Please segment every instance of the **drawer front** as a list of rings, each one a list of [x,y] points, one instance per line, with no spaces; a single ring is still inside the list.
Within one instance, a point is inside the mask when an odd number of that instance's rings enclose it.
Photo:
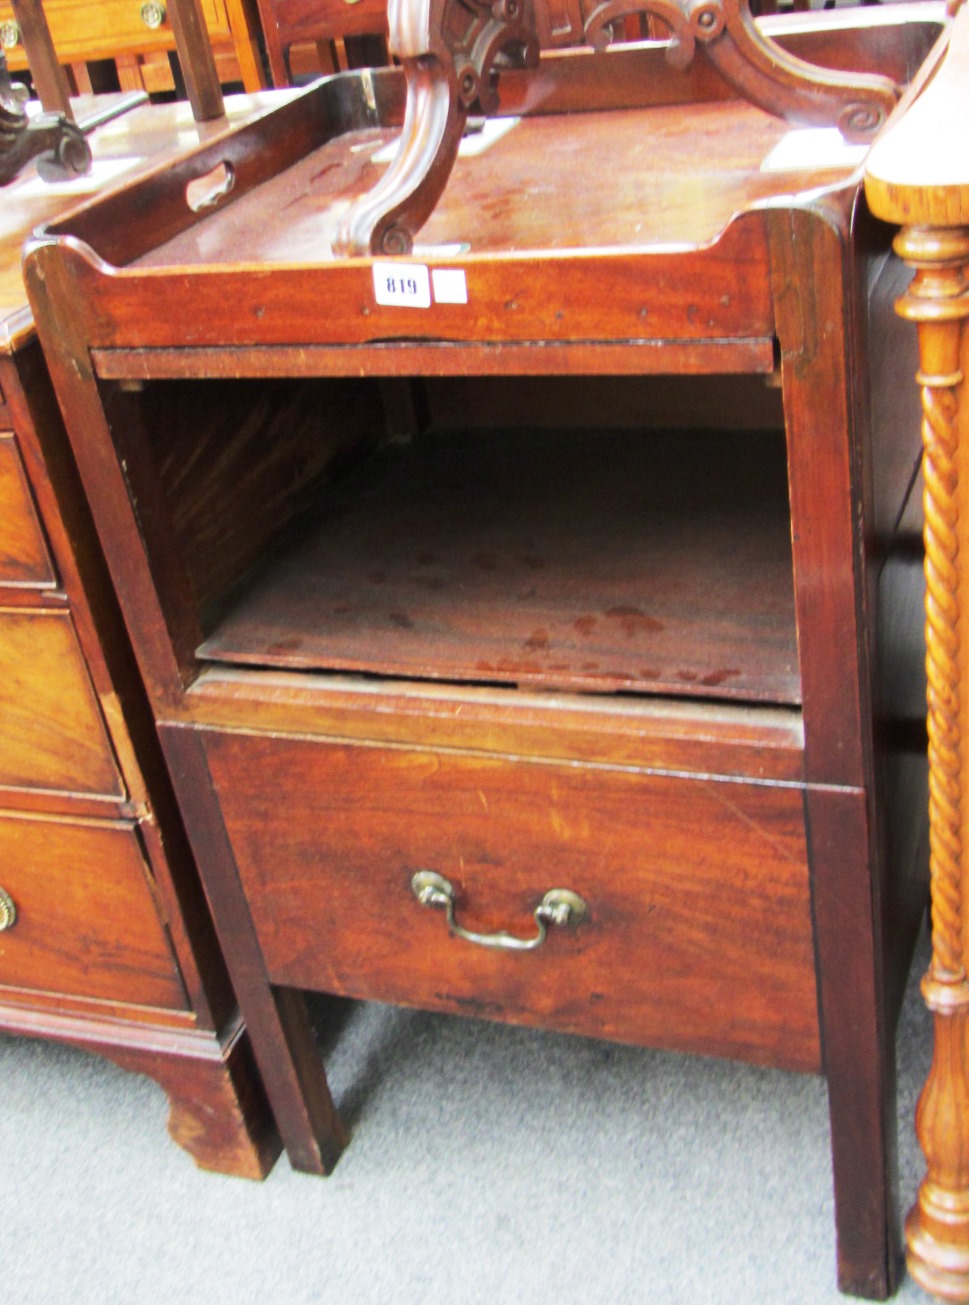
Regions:
[[[184,1009],[185,999],[168,940],[155,908],[137,835],[131,824],[79,823],[31,818],[0,811],[0,886],[15,909],[15,922],[0,932],[0,986],[164,1008]]]
[[[56,578],[39,520],[34,506],[15,438],[10,433],[0,432],[0,584],[46,588],[55,587]]]
[[[124,791],[99,706],[69,613],[0,607],[0,785],[33,788],[123,798]]]
[[[692,1050],[805,1069],[819,1067],[818,1022],[801,790],[477,756],[329,743],[213,730],[202,733],[216,792],[273,982],[555,1028],[583,1034]],[[450,935],[443,911],[417,902],[411,878],[425,868],[446,877],[455,888],[458,924],[478,933],[505,931],[525,939],[538,932],[532,915],[547,889],[569,889],[584,898],[589,914],[575,929],[550,927],[545,943],[531,951],[494,950]]]
[[[62,59],[109,58],[124,52],[157,48],[174,48],[175,39],[170,17],[163,3],[152,5],[153,11],[160,9],[164,16],[159,26],[149,26],[142,14],[145,0],[97,0],[96,4],[83,0],[47,0],[44,7],[55,48]],[[222,36],[230,34],[223,0],[202,0],[202,10],[209,34]],[[24,66],[24,50],[21,40],[7,50],[9,67],[18,69]],[[0,24],[15,23],[12,6],[0,3]]]
[[[349,35],[385,33],[387,29],[387,0],[273,0],[271,8],[284,44],[342,37]]]

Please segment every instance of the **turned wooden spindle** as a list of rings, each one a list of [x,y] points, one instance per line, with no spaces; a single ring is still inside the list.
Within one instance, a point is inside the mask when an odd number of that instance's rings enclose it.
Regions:
[[[902,227],[894,248],[915,271],[910,287],[896,305],[900,314],[917,325],[923,414],[926,605],[926,660],[928,687],[930,865],[932,905],[932,960],[922,990],[934,1020],[935,1045],[932,1066],[917,1109],[916,1128],[928,1170],[906,1224],[909,1272],[927,1291],[944,1300],[969,1301],[969,999],[965,847],[969,770],[963,760],[963,739],[969,736],[969,689],[963,691],[960,681],[969,656],[969,637],[965,630],[969,513],[965,498],[969,485],[968,407],[964,398],[969,342],[969,155],[959,127],[969,117],[969,9],[957,13],[945,58],[921,95],[873,147],[867,163],[866,194],[874,214]]]
[[[966,514],[960,505],[969,474],[961,474],[960,401],[963,384],[964,323],[969,317],[969,229],[909,228],[896,239],[896,250],[917,269],[909,291],[898,303],[898,312],[918,325],[923,418],[926,608],[926,651],[930,786],[930,864],[932,895],[932,961],[921,988],[934,1018],[935,1045],[932,1067],[918,1106],[916,1126],[928,1170],[906,1226],[910,1272],[926,1289],[947,1300],[969,1300],[969,1045],[969,984],[967,980],[963,867],[964,778],[962,749],[964,700],[961,684],[963,648],[960,583]]]

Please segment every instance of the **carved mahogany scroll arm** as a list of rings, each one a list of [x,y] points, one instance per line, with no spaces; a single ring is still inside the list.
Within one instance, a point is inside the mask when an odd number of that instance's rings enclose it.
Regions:
[[[799,125],[837,125],[848,138],[866,142],[881,127],[898,100],[899,88],[888,78],[868,74],[839,72],[825,69],[790,54],[763,33],[750,14],[749,0],[604,0],[587,15],[584,32],[586,43],[601,49],[609,42],[612,22],[625,15],[646,12],[661,19],[669,29],[672,41],[670,63],[685,68],[699,46],[728,84],[758,107]]]
[[[407,99],[400,143],[393,161],[376,186],[348,210],[337,229],[333,244],[335,252],[349,255],[370,253],[405,254],[412,248],[413,236],[430,215],[456,159],[467,118],[467,107],[452,95],[449,80],[441,76],[431,59],[415,60],[407,75]]]
[[[388,170],[374,188],[352,205],[338,226],[333,241],[334,252],[345,255],[406,254],[412,249],[414,235],[432,213],[455,163],[470,107],[475,106],[485,113],[497,107],[494,80],[501,65],[529,66],[537,62],[539,49],[529,0],[414,0],[389,0],[388,13],[390,51],[401,61],[406,81],[405,121],[397,153]]]
[[[848,139],[867,142],[884,124],[899,98],[899,89],[891,80],[877,75],[828,71],[791,55],[763,34],[751,17],[748,0],[687,0],[692,28],[706,54],[726,81],[744,96],[763,109],[796,124],[837,126]]]
[[[731,87],[762,108],[798,124],[838,126],[851,139],[869,140],[883,124],[898,100],[899,88],[887,77],[827,71],[788,54],[764,34],[750,16],[749,0],[605,0],[581,4],[565,26],[554,30],[527,0],[389,0],[389,48],[403,65],[407,98],[404,132],[394,162],[371,192],[354,201],[338,227],[333,250],[342,255],[409,253],[414,235],[435,208],[455,162],[468,110],[474,105],[485,114],[494,108],[494,79],[503,65],[532,66],[538,59],[541,36],[557,45],[578,40],[601,50],[612,38],[613,25],[625,16],[640,13],[656,16],[670,33],[669,62],[685,68],[699,46]]]
[[[969,772],[964,759],[969,693],[962,686],[962,672],[969,667],[969,640],[964,629],[969,590],[969,502],[967,371],[969,367],[969,152],[959,128],[969,117],[969,10],[963,9],[954,24],[944,62],[921,96],[871,150],[865,189],[874,214],[902,227],[895,249],[915,270],[914,280],[896,308],[918,328],[923,418],[924,520],[930,801],[929,811],[932,912],[932,960],[922,988],[934,1021],[935,1046],[932,1066],[918,1106],[916,1127],[928,1170],[906,1224],[909,1270],[927,1291],[949,1301],[969,1301],[969,998],[967,922],[966,818],[969,813]]]

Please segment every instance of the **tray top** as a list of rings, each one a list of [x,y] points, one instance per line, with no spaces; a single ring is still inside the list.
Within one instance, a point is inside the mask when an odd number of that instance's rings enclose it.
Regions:
[[[281,106],[53,223],[29,246],[30,283],[48,298],[57,282],[79,316],[97,367],[119,375],[159,375],[192,365],[190,352],[247,349],[222,360],[239,374],[265,364],[255,351],[278,346],[330,350],[296,365],[351,372],[366,364],[338,349],[399,344],[633,344],[652,341],[716,342],[716,358],[691,354],[675,363],[678,370],[733,370],[752,361],[729,352],[759,340],[758,370],[772,366],[767,208],[820,208],[846,232],[860,187],[866,146],[846,144],[836,128],[797,128],[739,98],[723,83],[670,68],[662,41],[548,58],[535,73],[501,74],[498,111],[457,160],[410,261],[338,256],[333,249],[342,216],[393,165],[393,141],[405,122],[405,81],[398,69],[364,70],[323,79]],[[900,78],[919,65],[934,25],[911,24],[918,50],[895,38],[880,56]],[[846,48],[841,29],[829,57],[854,60],[879,27],[868,25]],[[184,350],[169,360],[122,352]],[[516,362],[530,371],[550,365],[533,354]],[[437,354],[411,366],[458,365]],[[627,362],[611,356],[608,366],[628,371]]]
[[[738,212],[809,189],[842,184],[857,173],[864,151],[848,147],[835,137],[800,131],[744,102],[728,102],[529,117],[488,122],[482,134],[468,136],[468,155],[459,158],[440,203],[422,231],[417,255],[486,255],[532,251],[668,247],[697,248],[713,242]],[[396,132],[378,127],[344,133],[137,260],[141,267],[259,263],[320,263],[333,259],[331,240],[335,225],[353,199],[369,190],[386,166]],[[796,139],[820,145],[812,160],[776,171],[763,167],[780,141]]]
[[[21,346],[34,332],[21,270],[21,250],[30,233],[42,223],[57,219],[101,191],[128,183],[147,168],[199,146],[199,135],[188,104],[151,105],[141,104],[93,131],[89,137],[95,162],[90,175],[70,182],[47,184],[40,181],[33,166],[0,192],[0,350],[5,352]],[[226,99],[226,126],[245,120],[288,97],[288,93],[271,92],[253,96],[233,96]],[[116,101],[133,101],[137,96],[81,96],[71,102],[77,119],[83,125],[89,116],[107,116]]]

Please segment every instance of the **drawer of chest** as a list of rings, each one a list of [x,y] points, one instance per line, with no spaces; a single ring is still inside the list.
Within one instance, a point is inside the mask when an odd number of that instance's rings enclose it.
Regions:
[[[16,440],[12,433],[0,430],[0,585],[21,586],[33,588],[53,588],[56,584],[56,578],[41,525],[35,508]]]
[[[147,4],[140,0],[61,0],[47,0],[44,9],[58,55],[63,59],[109,58],[125,51],[174,47],[174,36],[171,20],[164,3]],[[18,70],[24,66],[25,54],[17,23],[11,5],[0,3],[0,23],[6,27],[11,43],[6,52],[9,66]],[[229,29],[223,0],[202,0],[202,11],[209,34],[228,35]]]
[[[288,43],[307,42],[363,34],[377,34],[387,31],[387,0],[271,0],[270,9]]]
[[[137,833],[131,823],[81,822],[50,820],[0,811],[0,1000],[3,987],[166,1008],[182,1009],[186,1001],[167,937],[156,910]]]
[[[119,798],[124,795],[124,788],[71,617],[68,612],[0,607],[0,786],[33,788]]]
[[[223,819],[273,982],[536,1025],[606,1038],[693,1050],[806,1069],[819,1065],[818,1026],[802,798],[798,788],[685,778],[598,767],[204,730],[202,736]],[[509,936],[532,947],[508,947]],[[548,890],[566,890],[545,903]]]

